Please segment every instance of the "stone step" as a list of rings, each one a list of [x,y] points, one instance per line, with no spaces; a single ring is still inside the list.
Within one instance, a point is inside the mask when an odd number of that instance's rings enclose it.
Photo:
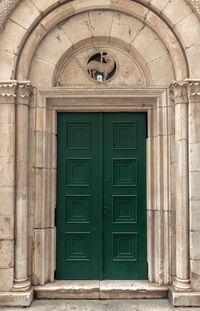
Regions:
[[[118,280],[110,280],[98,281],[92,280],[88,281],[84,280],[66,280],[62,281],[56,281],[53,283],[49,283],[43,286],[35,286],[34,288],[35,296],[39,299],[135,299],[153,299],[168,298],[168,288],[165,286],[161,286],[154,283],[149,283],[147,280],[143,281],[134,280],[136,281]]]

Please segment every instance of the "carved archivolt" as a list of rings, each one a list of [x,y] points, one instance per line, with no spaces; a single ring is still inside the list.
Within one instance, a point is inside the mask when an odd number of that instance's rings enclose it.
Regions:
[[[7,17],[8,19],[13,10],[21,1],[22,0],[1,0],[0,3],[0,31],[3,25],[6,21]],[[200,0],[185,0],[188,4],[192,6],[192,8],[196,10],[196,11],[200,16]],[[55,2],[57,2],[56,0]]]

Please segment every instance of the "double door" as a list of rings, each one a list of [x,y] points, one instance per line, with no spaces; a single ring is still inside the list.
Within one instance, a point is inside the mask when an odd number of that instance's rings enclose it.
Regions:
[[[146,214],[146,113],[58,113],[58,144],[57,167],[57,197],[56,220],[57,234],[56,279],[147,279]]]

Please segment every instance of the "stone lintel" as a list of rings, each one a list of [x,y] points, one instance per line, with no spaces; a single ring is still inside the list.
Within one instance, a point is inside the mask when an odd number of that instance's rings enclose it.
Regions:
[[[189,291],[183,292],[185,291],[177,291],[171,286],[170,285],[168,293],[168,297],[170,301],[174,307],[200,307],[200,292]]]
[[[6,306],[13,307],[27,307],[31,305],[33,298],[33,290],[32,288],[25,292],[0,292],[0,306],[3,306],[8,307]]]

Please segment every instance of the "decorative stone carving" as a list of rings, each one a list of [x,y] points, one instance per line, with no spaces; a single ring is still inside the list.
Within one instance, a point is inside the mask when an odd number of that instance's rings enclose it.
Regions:
[[[195,8],[199,15],[200,13],[200,0],[190,0],[192,6]]]
[[[190,102],[193,101],[200,101],[200,80],[193,80],[187,79],[186,82],[187,80],[187,85],[188,95]]]
[[[11,102],[15,101],[16,95],[16,93],[17,81],[13,80],[14,81],[4,82],[0,82],[0,103],[7,102]]]
[[[116,62],[114,58],[110,53],[105,52],[101,52],[99,53],[95,53],[88,61],[87,66],[87,70],[89,74],[90,77],[95,80],[100,82],[108,80],[115,74],[116,70]]]
[[[182,103],[186,103],[187,101],[187,82],[183,81],[184,82],[179,82],[175,81],[171,83],[170,90],[173,94],[174,96],[174,100],[175,104]]]
[[[23,81],[25,82],[20,82],[18,83],[17,94],[17,104],[24,104],[28,105],[30,101],[30,97],[32,96],[33,90],[33,89],[30,82],[28,81]]]

